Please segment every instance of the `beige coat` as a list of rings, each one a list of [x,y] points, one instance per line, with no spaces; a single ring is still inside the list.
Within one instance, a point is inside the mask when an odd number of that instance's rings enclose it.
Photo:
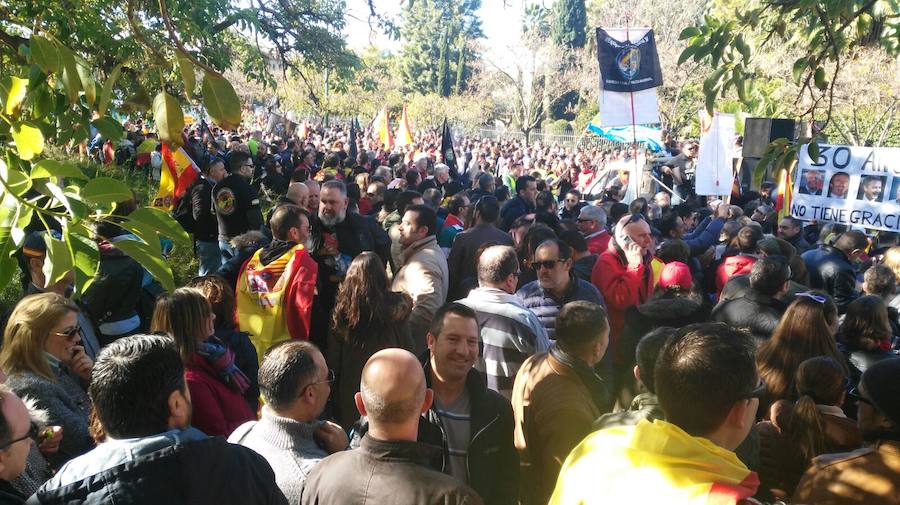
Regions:
[[[842,454],[830,454],[817,457],[799,484],[791,502],[798,504],[833,505],[900,505],[900,442],[892,441],[880,441],[873,447]]]
[[[393,278],[392,290],[405,292],[413,299],[414,305],[408,320],[415,353],[420,354],[426,349],[426,335],[434,314],[445,302],[448,294],[449,278],[447,262],[444,253],[438,245],[435,236],[429,236],[414,243],[403,250],[403,266]]]

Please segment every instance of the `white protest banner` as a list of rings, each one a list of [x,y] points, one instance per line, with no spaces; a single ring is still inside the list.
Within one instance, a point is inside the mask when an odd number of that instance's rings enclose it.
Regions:
[[[736,136],[734,114],[715,112],[711,122],[707,123],[708,127],[701,133],[698,157],[695,174],[695,193],[702,196],[711,195],[719,196],[731,194],[734,178],[733,166],[734,142]],[[706,113],[702,110],[701,115]]]
[[[837,223],[873,229],[900,232],[900,148],[879,148],[822,144],[817,160],[810,159],[807,146],[803,146],[799,155],[790,214],[798,219]]]

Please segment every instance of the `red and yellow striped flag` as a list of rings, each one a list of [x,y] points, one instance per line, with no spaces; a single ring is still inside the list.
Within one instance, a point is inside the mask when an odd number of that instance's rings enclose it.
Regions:
[[[786,216],[789,216],[791,207],[793,190],[792,177],[793,170],[796,165],[796,161],[787,169],[782,169],[779,173],[777,192],[775,207],[778,213],[779,221]]]

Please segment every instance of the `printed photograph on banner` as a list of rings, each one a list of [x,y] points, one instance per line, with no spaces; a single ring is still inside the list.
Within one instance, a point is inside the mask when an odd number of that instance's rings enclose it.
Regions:
[[[801,172],[801,182],[799,191],[802,194],[821,196],[825,178],[824,171],[816,169],[806,169]]]
[[[880,202],[885,184],[886,176],[880,176],[868,175],[863,177],[860,186],[857,197],[858,200],[869,202]]]
[[[891,189],[885,202],[892,202],[890,203],[900,204],[900,176],[894,176]]]
[[[849,190],[850,178],[849,174],[845,172],[835,172],[831,177],[829,184],[829,188],[827,196],[830,198],[846,199]]]

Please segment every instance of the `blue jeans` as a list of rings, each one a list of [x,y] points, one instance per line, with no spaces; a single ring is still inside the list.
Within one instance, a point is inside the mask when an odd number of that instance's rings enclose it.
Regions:
[[[206,241],[196,240],[196,253],[199,264],[199,268],[198,275],[203,276],[213,274],[221,267],[223,263],[221,251],[218,243],[214,241]]]
[[[231,246],[231,244],[227,241],[219,240],[218,243],[219,249],[221,253],[221,260],[222,264],[226,263],[230,259],[237,255],[237,249]]]

